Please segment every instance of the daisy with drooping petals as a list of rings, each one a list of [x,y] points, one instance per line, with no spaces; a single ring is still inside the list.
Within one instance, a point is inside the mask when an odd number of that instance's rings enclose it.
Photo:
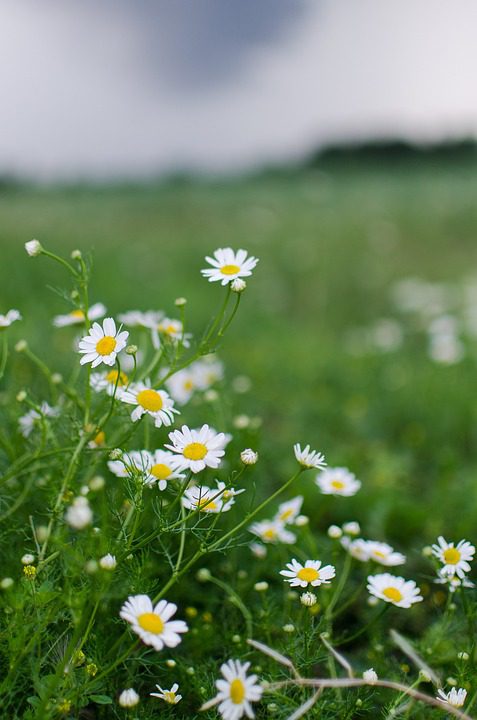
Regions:
[[[457,689],[453,687],[447,694],[443,689],[438,689],[438,696],[436,696],[436,699],[451,706],[455,708],[459,708],[463,706],[465,702],[467,694],[467,690],[461,688]]]
[[[438,578],[433,581],[436,584],[448,584],[450,593],[454,593],[457,589],[461,588],[474,588],[475,584],[466,578],[467,577],[460,578],[456,576],[445,575]]]
[[[150,310],[145,312],[133,310],[123,313],[117,315],[120,322],[129,327],[137,327],[152,328],[156,326],[164,316],[164,312]]]
[[[147,475],[150,464],[148,451],[141,451],[131,450],[123,454],[121,459],[108,461],[107,464],[109,469],[116,477],[123,478],[139,473],[145,477]]]
[[[340,467],[336,468],[329,468],[322,471],[316,478],[316,483],[323,494],[328,494],[344,496],[353,496],[361,488],[361,482],[356,479],[355,475],[346,468]]]
[[[223,448],[226,439],[224,433],[217,433],[206,424],[199,429],[190,429],[184,424],[180,430],[177,430],[168,434],[172,444],[167,444],[164,446],[178,455],[178,469],[190,469],[193,473],[197,473],[203,470],[207,467],[215,468],[219,467],[222,458],[225,453]]]
[[[15,309],[11,309],[4,315],[0,314],[0,330],[9,327],[13,322],[23,319],[19,311]]]
[[[218,710],[224,720],[239,720],[245,715],[252,720],[255,716],[250,703],[257,702],[261,699],[264,690],[257,681],[257,675],[253,674],[247,677],[247,672],[250,666],[249,662],[242,663],[238,660],[229,660],[220,667],[223,678],[216,681],[217,693],[216,697],[204,704],[200,709],[205,711],[218,704]]]
[[[403,554],[394,551],[392,547],[386,543],[370,540],[366,542],[368,554],[368,558],[384,566],[396,566],[406,563],[406,558]]]
[[[82,338],[79,343],[79,351],[83,356],[80,361],[81,364],[91,363],[91,367],[94,368],[103,363],[109,366],[115,365],[117,354],[126,347],[129,332],[125,331],[117,330],[115,322],[113,318],[106,318],[103,322],[102,327],[95,321],[88,335]]]
[[[468,561],[472,561],[475,551],[475,547],[465,540],[461,540],[455,547],[453,542],[449,543],[442,536],[438,536],[438,543],[432,546],[433,554],[443,565],[439,573],[444,576],[452,576],[456,575],[461,578],[471,569]]]
[[[348,536],[343,536],[340,540],[342,547],[354,558],[362,562],[365,562],[369,560],[369,551],[367,542],[363,539],[359,538],[352,540]]]
[[[259,260],[253,256],[249,256],[245,250],[241,249],[235,252],[230,248],[219,248],[214,253],[214,257],[208,256],[204,259],[213,267],[201,270],[202,275],[208,278],[210,282],[220,281],[223,286],[240,277],[247,277],[251,275]]]
[[[128,383],[128,378],[127,374],[121,371],[119,374],[117,369],[113,369],[106,373],[92,373],[90,379],[90,385],[95,392],[101,392],[105,390],[108,395],[112,396],[116,386],[116,396],[118,399]]]
[[[285,528],[284,524],[276,520],[264,520],[259,522],[254,523],[248,528],[250,532],[258,536],[264,543],[276,543],[293,544],[296,540],[296,535]]]
[[[303,496],[299,496],[280,504],[274,519],[286,525],[287,524],[294,524],[295,521],[300,512],[303,501]]]
[[[296,443],[294,446],[294,452],[296,460],[302,467],[320,469],[326,467],[325,458],[323,454],[317,451],[311,450],[310,445],[307,445],[302,451],[300,444]]]
[[[20,431],[25,438],[29,437],[34,428],[42,418],[47,418],[45,417],[53,418],[58,416],[60,412],[59,408],[52,407],[45,401],[40,404],[39,411],[32,409],[27,412],[27,413],[19,418]]]
[[[182,699],[182,695],[176,693],[179,688],[178,683],[174,683],[170,690],[162,689],[159,685],[155,685],[159,692],[154,692],[150,693],[151,696],[159,698],[165,701],[166,703],[175,705]]]
[[[152,343],[155,349],[159,349],[161,346],[161,335],[165,340],[175,344],[181,342],[184,348],[190,347],[190,339],[193,335],[190,333],[184,333],[183,323],[180,320],[164,317],[157,325],[152,328]]]
[[[147,595],[136,595],[129,597],[122,607],[120,613],[120,617],[130,623],[134,632],[139,636],[144,643],[159,651],[165,646],[170,647],[176,647],[181,641],[180,635],[188,631],[188,627],[183,620],[169,620],[177,612],[177,606],[164,600],[160,600],[155,606]]]
[[[150,415],[154,420],[155,427],[169,426],[173,423],[174,415],[180,413],[174,406],[173,400],[166,391],[153,389],[149,380],[145,381],[131,384],[128,389],[121,393],[120,400],[125,403],[136,405],[135,409],[131,412],[131,418],[133,422],[137,422],[145,413]]]
[[[53,318],[53,325],[56,327],[64,327],[72,325],[84,324],[85,320],[85,315],[84,310],[76,309],[67,314],[58,315]],[[89,308],[87,316],[90,321],[96,320],[104,316],[107,310],[105,306],[101,303],[96,303]]]
[[[216,513],[223,512],[230,510],[235,501],[235,495],[242,493],[244,489],[239,490],[227,489],[225,483],[221,482],[217,482],[217,488],[210,488],[207,486],[193,486],[186,489],[182,498],[182,503],[185,508],[192,510],[198,509],[204,512]]]
[[[295,558],[287,565],[288,570],[283,570],[279,573],[284,576],[286,582],[289,582],[291,587],[300,587],[305,588],[309,585],[316,587],[325,584],[329,584],[336,574],[335,568],[331,565],[322,566],[321,561],[306,560],[305,565],[300,564]]]
[[[421,602],[424,598],[419,594],[420,590],[412,580],[408,581],[401,577],[392,575],[388,573],[367,576],[368,583],[367,589],[370,594],[394,605],[403,608],[410,608],[414,603]]]

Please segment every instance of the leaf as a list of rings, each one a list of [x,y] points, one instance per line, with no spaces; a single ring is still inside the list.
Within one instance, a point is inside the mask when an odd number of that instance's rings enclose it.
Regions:
[[[103,705],[112,704],[113,701],[112,698],[106,695],[91,695],[90,694],[89,699],[97,704]]]

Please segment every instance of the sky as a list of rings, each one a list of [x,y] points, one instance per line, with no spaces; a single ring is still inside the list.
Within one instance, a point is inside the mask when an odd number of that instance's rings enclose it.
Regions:
[[[132,177],[139,178],[179,170],[231,172],[303,158],[318,147],[335,142],[397,137],[423,142],[477,135],[477,42],[477,3],[473,0],[319,0],[41,0],[0,0],[0,173],[43,180]]]

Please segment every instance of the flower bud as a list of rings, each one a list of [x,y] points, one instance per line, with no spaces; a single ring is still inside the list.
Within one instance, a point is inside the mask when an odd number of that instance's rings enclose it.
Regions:
[[[125,350],[126,354],[131,355],[136,355],[138,351],[138,347],[136,345],[132,344],[128,346],[127,346]]]
[[[258,453],[249,448],[242,451],[240,455],[242,462],[246,465],[253,465],[257,462],[258,458]]]
[[[123,691],[120,695],[118,701],[120,706],[123,707],[128,708],[136,706],[139,702],[139,696],[133,688],[130,688]]]
[[[33,240],[26,242],[24,246],[27,253],[30,257],[34,257],[40,255],[43,250],[41,244],[38,240],[34,239]]]
[[[29,565],[33,564],[35,559],[34,555],[30,553],[27,553],[23,555],[21,559],[21,563],[24,565]]]
[[[363,676],[362,676],[365,681],[371,684],[375,683],[378,679],[378,675],[377,674],[374,670],[373,668],[369,668],[369,669],[363,672]]]
[[[231,290],[236,293],[242,293],[245,289],[247,285],[245,281],[240,278],[237,278],[232,281],[231,286]]]
[[[76,249],[72,251],[70,256],[72,260],[81,260],[82,256],[81,251],[78,249]]]
[[[315,594],[311,592],[303,592],[300,598],[300,602],[306,607],[311,607],[315,605],[317,601],[317,598]]]
[[[113,570],[117,567],[117,562],[115,557],[109,553],[102,557],[99,561],[99,566],[104,570]]]
[[[23,352],[27,349],[28,345],[26,340],[22,339],[17,342],[14,347],[15,351],[21,353],[19,352]]]
[[[183,297],[178,297],[175,301],[175,306],[177,307],[181,307],[186,305],[187,301],[187,299]]]
[[[327,532],[329,538],[334,539],[338,539],[342,537],[343,533],[342,529],[339,526],[335,525],[330,525]]]

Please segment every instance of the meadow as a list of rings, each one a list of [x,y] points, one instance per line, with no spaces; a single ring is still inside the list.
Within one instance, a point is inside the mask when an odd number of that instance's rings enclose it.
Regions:
[[[348,677],[343,658],[351,663],[355,678],[371,667],[382,677],[436,697],[437,686],[466,688],[465,712],[476,713],[475,590],[436,585],[433,561],[425,551],[442,535],[449,541],[477,541],[476,455],[477,409],[473,397],[476,361],[477,181],[472,164],[408,162],[392,166],[330,164],[316,169],[265,173],[249,178],[196,180],[180,178],[160,183],[97,186],[39,187],[4,183],[0,195],[0,313],[16,307],[24,318],[8,328],[9,355],[6,373],[0,383],[1,473],[7,480],[0,489],[1,576],[15,581],[0,594],[5,620],[0,638],[0,665],[5,678],[26,641],[10,618],[24,618],[25,628],[44,622],[44,638],[15,668],[14,682],[2,686],[4,717],[14,718],[217,717],[217,710],[197,710],[212,695],[220,664],[231,658],[251,661],[253,672],[271,683],[290,677],[285,667],[245,642],[250,636],[292,659],[304,677]],[[61,481],[61,466],[45,464],[20,477],[10,476],[8,467],[26,451],[16,423],[26,409],[16,398],[22,389],[39,404],[52,389],[37,362],[13,347],[21,338],[52,372],[77,379],[80,358],[72,349],[74,328],[52,328],[52,317],[68,311],[70,285],[63,268],[44,257],[28,258],[23,244],[33,238],[65,259],[77,248],[94,263],[88,297],[106,305],[108,318],[132,310],[163,309],[168,317],[177,317],[176,298],[186,297],[187,329],[200,337],[222,302],[223,289],[201,277],[205,256],[222,247],[243,248],[260,259],[241,299],[239,311],[216,348],[226,370],[214,398],[187,405],[175,426],[208,424],[233,435],[231,456],[238,458],[245,447],[258,451],[258,464],[246,469],[246,508],[267,498],[295,472],[294,442],[323,452],[330,467],[347,467],[363,483],[352,498],[321,494],[313,481],[317,471],[307,470],[258,519],[271,516],[284,500],[303,495],[302,513],[310,519],[299,530],[299,548],[270,544],[265,558],[250,553],[251,534],[241,527],[231,543],[199,559],[168,592],[190,629],[177,649],[159,654],[137,648],[104,679],[102,659],[123,630],[116,625],[121,604],[131,592],[156,592],[154,577],[161,574],[168,548],[156,541],[141,548],[124,573],[119,566],[99,592],[95,626],[87,640],[65,681],[57,669],[65,657],[57,650],[56,633],[68,639],[68,617],[85,608],[90,588],[82,568],[99,548],[94,537],[79,544],[63,530],[52,544],[57,554],[48,566],[41,592],[22,571],[21,555],[36,552],[29,518],[44,522]],[[356,560],[337,606],[340,611],[330,631],[330,599],[346,568],[348,556],[328,527],[358,521],[361,536],[388,543],[408,557],[402,574],[420,587],[424,600],[410,609],[390,608],[385,617],[377,617],[362,583],[368,571]],[[307,718],[445,717],[445,712],[371,684],[366,687],[325,689],[308,713]],[[319,589],[317,604],[307,609],[278,574],[293,557],[319,559],[336,567],[336,581]],[[290,718],[310,696],[310,689],[278,687],[253,706],[257,717]],[[148,696],[156,683],[167,689],[177,681],[183,698],[176,706]],[[94,468],[112,489],[108,502],[118,501],[118,489],[102,454]],[[142,701],[128,710],[116,702],[121,690],[134,686]],[[101,533],[112,535],[116,528],[101,500]],[[238,497],[230,516],[239,524],[244,511]],[[418,660],[403,649],[403,637],[412,641]],[[62,617],[38,620],[52,605]],[[199,527],[190,537],[191,548],[203,541]],[[426,683],[427,664],[440,680]],[[155,526],[150,507],[142,529]],[[97,665],[97,672],[87,678],[88,665]]]

